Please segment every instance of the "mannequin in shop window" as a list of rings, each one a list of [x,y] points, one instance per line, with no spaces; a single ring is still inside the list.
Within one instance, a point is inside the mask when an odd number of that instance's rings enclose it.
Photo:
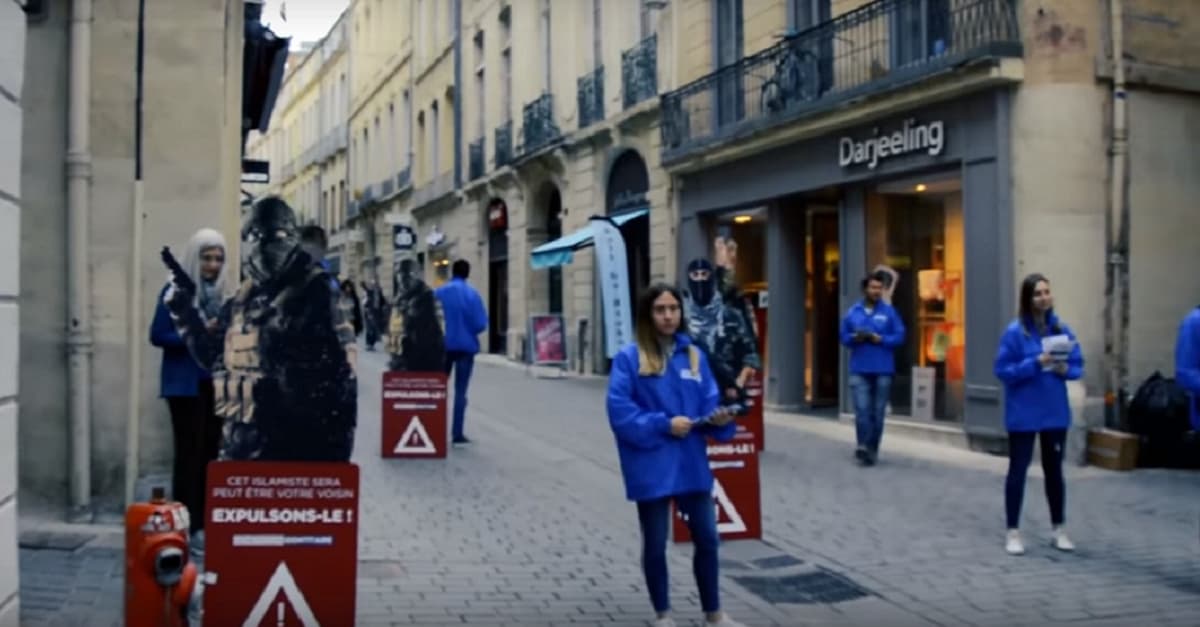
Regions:
[[[744,415],[746,403],[745,385],[761,366],[756,341],[750,321],[745,312],[744,298],[740,303],[728,301],[720,285],[717,269],[707,259],[695,259],[688,266],[688,287],[684,299],[684,307],[688,332],[696,343],[707,353],[712,371],[726,403],[740,403]]]

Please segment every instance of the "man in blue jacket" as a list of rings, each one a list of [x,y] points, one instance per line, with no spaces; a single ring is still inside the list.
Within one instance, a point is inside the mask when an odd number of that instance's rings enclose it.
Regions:
[[[1175,353],[1176,383],[1188,393],[1192,430],[1200,432],[1200,306],[1194,309],[1182,320],[1178,333]]]
[[[452,427],[452,441],[454,445],[467,445],[470,441],[463,432],[467,402],[466,394],[476,354],[480,351],[478,336],[488,328],[488,316],[478,292],[467,281],[470,271],[470,263],[461,259],[454,262],[452,269],[452,281],[436,289],[436,295],[442,306],[445,332],[445,371],[447,375],[454,373],[455,400]]]
[[[864,298],[850,308],[841,323],[840,342],[850,350],[850,383],[855,411],[857,447],[854,454],[861,464],[869,466],[875,464],[883,431],[886,408],[889,401],[892,378],[895,372],[894,350],[904,343],[906,331],[904,324],[893,307],[882,300],[885,282],[890,277],[879,271],[864,278],[862,284]]]

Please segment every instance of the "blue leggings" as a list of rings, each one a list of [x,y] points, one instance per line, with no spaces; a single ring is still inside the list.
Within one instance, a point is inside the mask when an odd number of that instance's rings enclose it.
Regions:
[[[1063,459],[1067,431],[1062,429],[1037,432],[1009,432],[1009,466],[1006,482],[1006,519],[1008,529],[1018,529],[1028,467],[1032,460],[1035,441],[1040,437],[1042,466],[1045,479],[1045,490],[1053,526],[1061,526],[1064,521],[1065,497],[1065,483],[1063,473]]]
[[[699,591],[702,608],[705,613],[720,612],[718,551],[719,538],[716,526],[716,512],[712,494],[704,492],[673,496],[680,511],[686,516],[694,547],[693,570]],[[642,564],[650,597],[655,611],[661,614],[670,610],[669,581],[666,552],[669,531],[671,527],[671,497],[641,502],[637,505],[643,540]]]

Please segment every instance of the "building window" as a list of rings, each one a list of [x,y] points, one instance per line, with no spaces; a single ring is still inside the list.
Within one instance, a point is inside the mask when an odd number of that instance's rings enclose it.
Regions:
[[[501,113],[503,122],[511,121],[512,111],[512,67],[511,44],[511,20],[510,9],[506,8],[500,16],[501,44],[501,66],[500,70],[501,92]]]
[[[891,392],[893,411],[920,419],[959,421],[963,418],[965,358],[964,254],[963,205],[960,180],[955,176],[941,178],[932,176],[920,181],[899,182],[881,185],[867,195],[866,211],[867,269],[871,271],[882,266],[897,278],[890,287],[890,299],[907,328],[905,344],[896,351],[896,371]],[[931,381],[932,385],[913,386],[914,382]]]
[[[423,150],[427,156],[430,152],[427,140],[428,136],[424,112],[420,112],[417,117],[418,131],[419,134],[417,146]],[[422,179],[433,176],[429,174],[423,174]]]
[[[388,168],[385,178],[393,177],[397,170],[396,147],[397,139],[396,134],[396,130],[395,110],[394,103],[389,103],[388,108],[388,132],[387,136]]]
[[[652,5],[646,0],[640,0],[639,25],[640,35],[640,39],[644,39],[657,32],[659,23],[661,16],[661,9],[657,3]]]
[[[411,162],[413,151],[413,122],[411,98],[407,89],[403,94],[403,107],[402,111],[405,127],[405,137],[404,141],[406,146],[405,163],[406,167],[411,167]]]
[[[440,167],[440,114],[439,105],[436,101],[431,104],[431,144],[429,152],[430,156],[431,176],[435,178],[441,174]]]
[[[593,39],[592,43],[593,67],[597,68],[603,65],[603,28],[601,7],[604,0],[592,0],[592,31]]]
[[[362,157],[359,170],[359,187],[364,188],[369,182],[369,164],[370,154],[369,131],[366,127],[363,129],[362,152]]]
[[[381,117],[377,114],[374,121],[374,135],[376,138],[376,145],[375,152],[370,155],[369,171],[370,181],[372,183],[376,182],[379,178],[380,163],[383,161],[382,154],[384,148],[380,145],[386,143],[387,139],[381,132]]]
[[[486,130],[486,92],[485,69],[485,38],[483,30],[476,32],[474,40],[474,46],[476,62],[476,95],[477,119],[476,123],[477,129],[476,137],[484,137]]]

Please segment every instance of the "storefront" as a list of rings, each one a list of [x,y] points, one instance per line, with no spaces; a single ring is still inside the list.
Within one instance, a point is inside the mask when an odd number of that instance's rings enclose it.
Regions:
[[[988,435],[1001,432],[1000,391],[991,366],[998,337],[1014,311],[1008,110],[1009,92],[997,91],[915,109],[683,176],[680,198],[680,268],[697,256],[709,256],[717,237],[733,239],[738,281],[766,313],[759,312],[769,405],[788,410],[850,411],[845,352],[837,341],[841,316],[860,296],[860,279],[875,269],[885,269],[894,277],[889,296],[908,328],[906,344],[896,351],[897,374],[892,389],[892,414],[919,420],[963,425],[968,432]]]

